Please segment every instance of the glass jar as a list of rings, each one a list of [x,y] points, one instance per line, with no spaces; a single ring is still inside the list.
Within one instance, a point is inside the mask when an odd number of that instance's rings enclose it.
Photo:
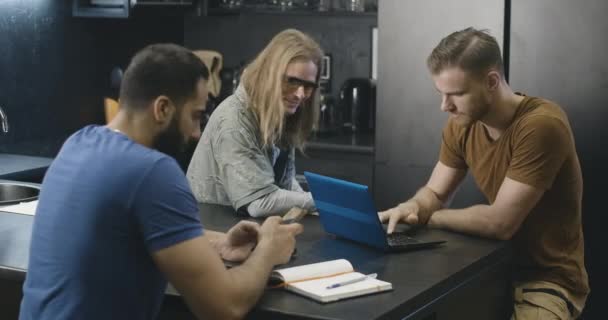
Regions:
[[[364,0],[346,0],[346,2],[345,7],[346,11],[355,12],[364,12],[365,10],[365,4]]]

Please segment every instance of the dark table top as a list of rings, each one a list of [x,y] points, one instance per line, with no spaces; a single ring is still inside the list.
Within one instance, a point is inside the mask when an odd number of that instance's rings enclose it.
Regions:
[[[417,231],[416,237],[422,239],[444,239],[448,242],[440,248],[398,253],[386,253],[326,234],[323,230],[316,216],[306,216],[302,221],[304,233],[298,236],[297,243],[298,256],[285,266],[293,266],[342,258],[349,260],[357,271],[364,273],[378,273],[378,279],[393,283],[393,291],[386,292],[327,304],[321,304],[298,295],[282,290],[267,290],[256,307],[257,312],[304,317],[314,319],[363,319],[394,318],[409,314],[429,303],[473,277],[482,270],[498,263],[508,263],[510,256],[510,247],[507,242],[494,241],[440,230],[424,229]],[[203,227],[214,230],[225,231],[240,219],[229,208],[211,205],[200,205]]]
[[[256,307],[256,312],[305,317],[316,319],[366,319],[391,318],[408,314],[427,304],[466,281],[482,270],[498,263],[506,263],[510,256],[510,248],[506,242],[493,241],[439,230],[422,229],[416,236],[420,238],[440,238],[448,241],[444,246],[434,249],[400,253],[385,253],[325,234],[316,216],[307,216],[302,220],[305,230],[303,234],[299,235],[297,244],[298,254],[287,266],[292,266],[342,258],[349,260],[357,271],[365,273],[378,273],[378,278],[393,283],[393,291],[356,298],[328,304],[321,304],[295,294],[277,289],[269,290],[265,293]],[[28,261],[28,254],[33,218],[32,216],[0,212],[0,278],[18,281],[24,280]],[[213,230],[225,231],[240,219],[230,208],[211,205],[200,205],[203,227]]]

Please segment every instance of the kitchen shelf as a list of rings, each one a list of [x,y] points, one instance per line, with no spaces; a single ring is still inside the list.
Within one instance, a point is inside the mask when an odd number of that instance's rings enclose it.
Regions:
[[[294,9],[290,10],[270,9],[242,8],[238,9],[216,8],[208,8],[207,15],[211,16],[232,15],[283,15],[306,16],[322,16],[357,17],[377,17],[377,12],[361,12],[339,11],[318,11],[311,9]]]
[[[242,3],[236,7],[229,7],[220,0],[202,0],[202,3],[206,10],[206,15],[210,16],[219,15],[287,15],[312,16],[369,17],[377,17],[376,7],[367,7],[375,11],[355,12],[349,11],[343,8],[332,8],[327,11],[319,11],[316,6],[312,5],[304,5],[294,2],[294,6],[288,9],[283,8],[276,4],[269,4],[269,1],[255,0],[242,0]],[[309,4],[315,1],[308,1]]]
[[[197,3],[197,0],[137,0],[139,1],[127,0],[117,1],[116,5],[109,5],[97,4],[90,0],[72,0],[72,14],[74,17],[97,18],[128,18],[135,13],[148,14],[161,15],[182,14],[189,10],[194,8]]]
[[[93,17],[106,18],[129,18],[129,0],[123,0],[121,5],[111,6],[104,6],[92,4],[90,0],[72,0],[72,15],[75,17],[82,17],[89,18]]]

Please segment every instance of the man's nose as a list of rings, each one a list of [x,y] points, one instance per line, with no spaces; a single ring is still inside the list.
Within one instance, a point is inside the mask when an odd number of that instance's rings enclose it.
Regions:
[[[448,97],[444,95],[443,97],[442,95],[441,109],[442,111],[447,112],[451,110],[451,102]]]
[[[191,138],[197,140],[200,138],[201,134],[200,124],[199,126],[196,126],[191,135]]]
[[[306,90],[304,86],[302,85],[300,85],[297,89],[295,93],[296,96],[300,99],[304,99],[306,96]]]

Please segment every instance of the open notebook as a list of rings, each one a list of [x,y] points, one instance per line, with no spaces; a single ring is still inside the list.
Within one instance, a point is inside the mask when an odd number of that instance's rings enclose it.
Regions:
[[[271,275],[271,284],[281,284],[285,289],[323,303],[330,302],[352,297],[370,294],[390,290],[392,290],[392,284],[387,282],[371,278],[334,288],[328,289],[327,287],[337,283],[341,283],[353,279],[364,277],[363,273],[355,272],[350,262],[344,259],[335,260],[276,270]]]

